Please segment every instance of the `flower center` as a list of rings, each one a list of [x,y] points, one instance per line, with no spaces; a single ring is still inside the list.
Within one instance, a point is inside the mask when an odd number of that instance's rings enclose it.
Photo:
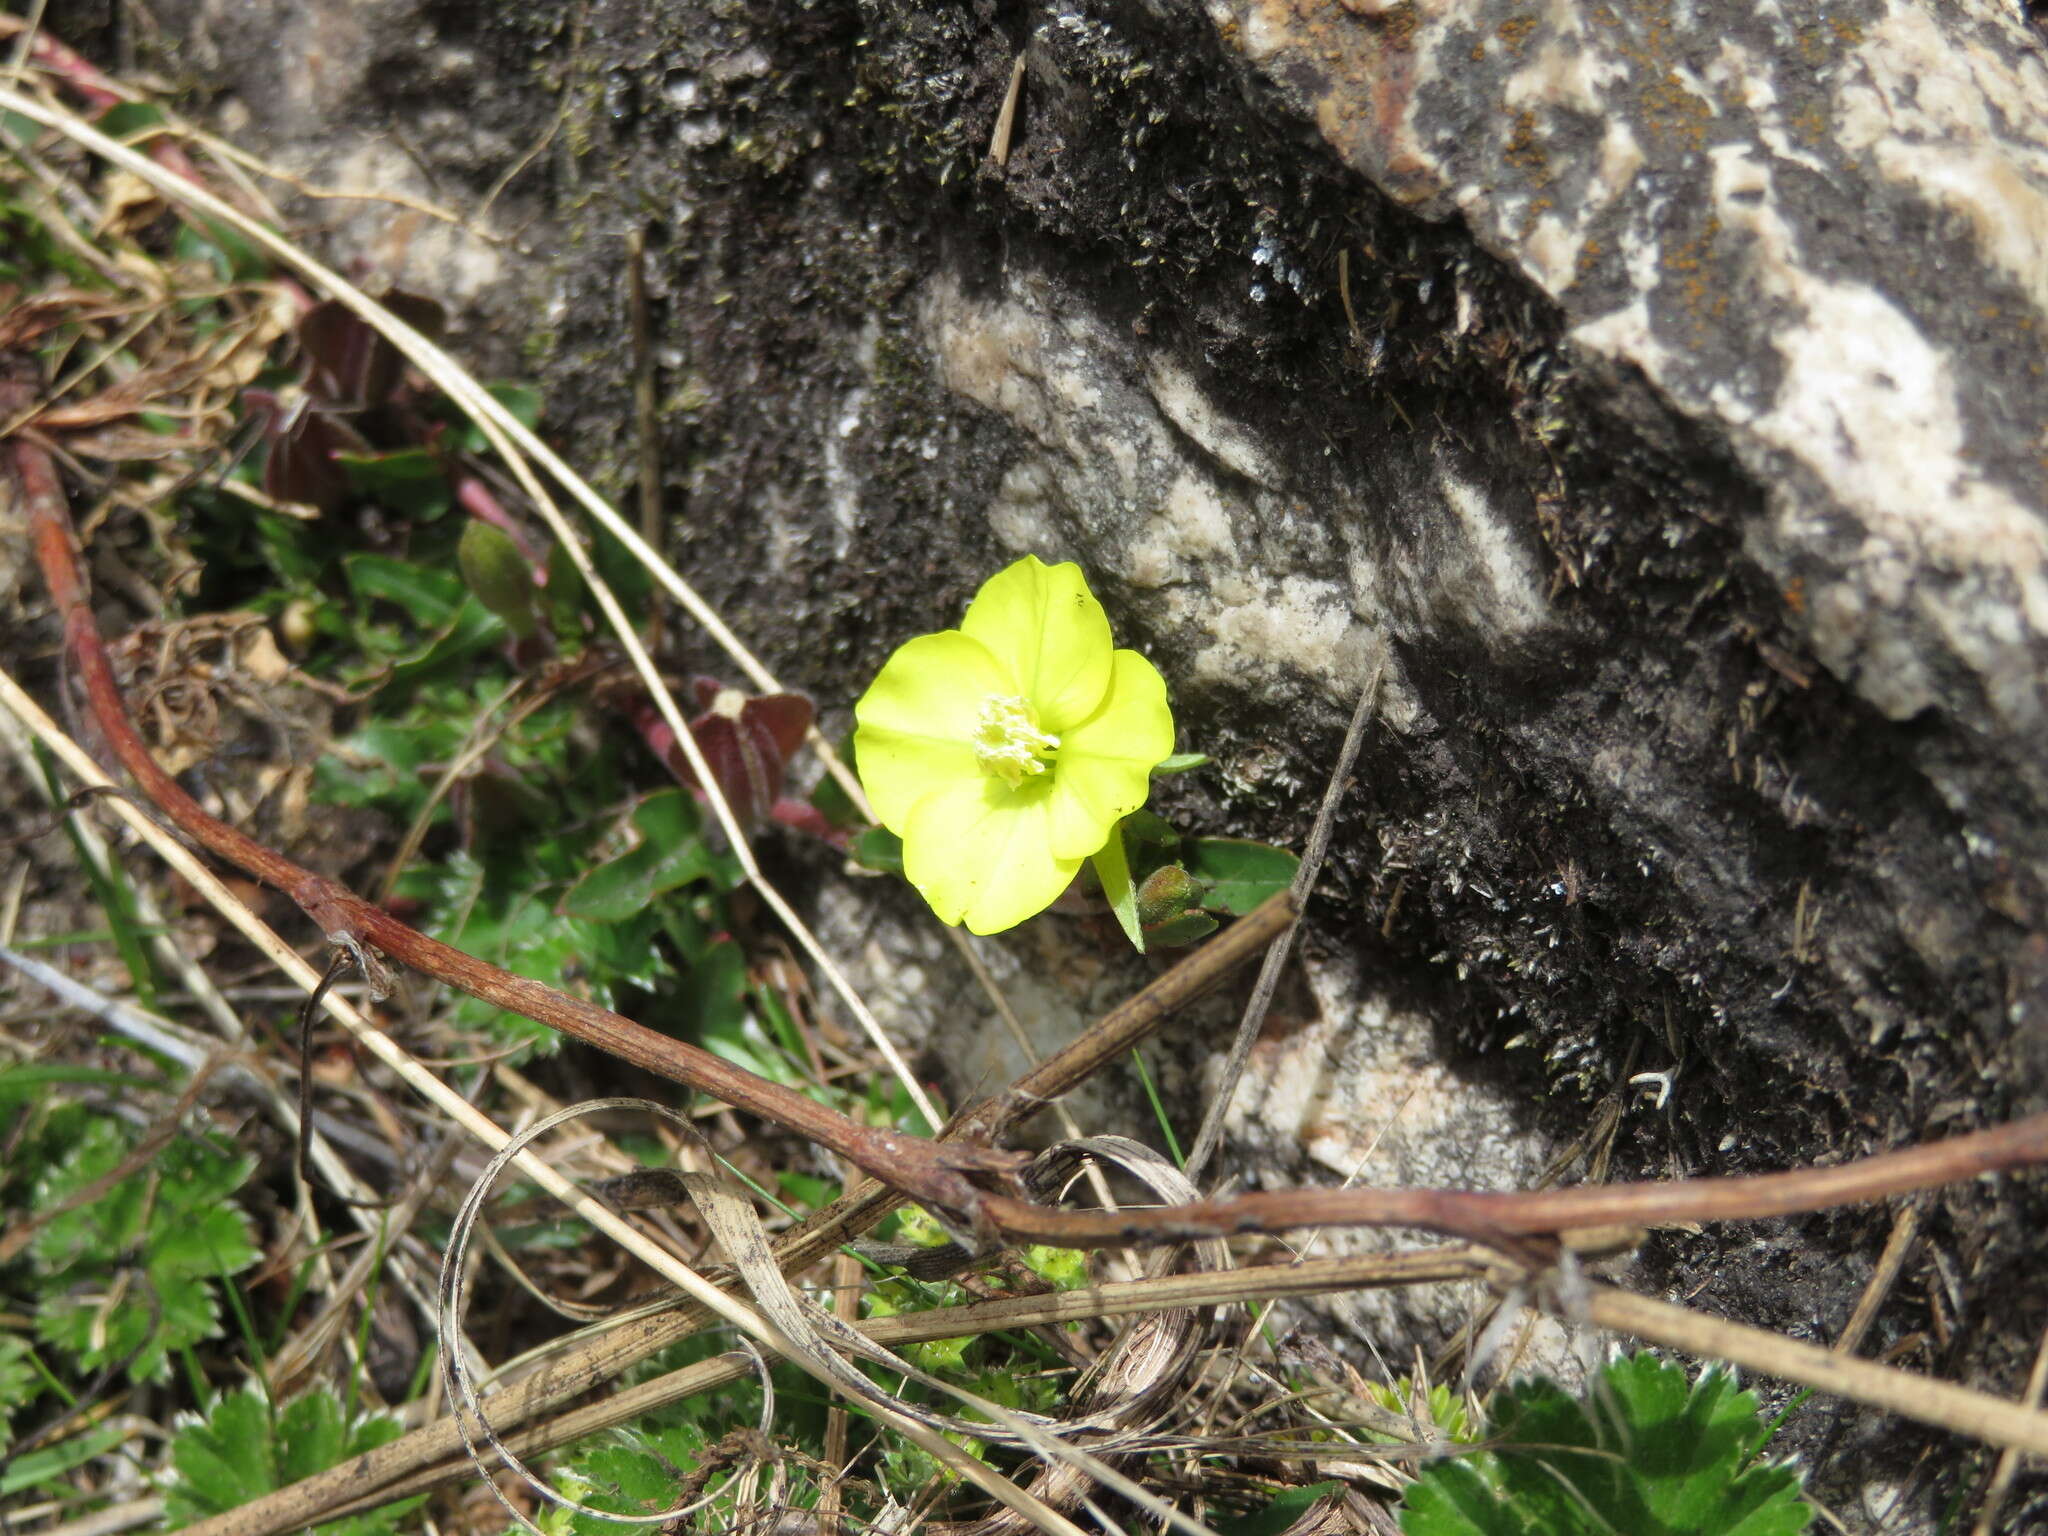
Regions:
[[[1040,731],[1034,709],[1025,698],[1011,695],[991,695],[984,700],[972,742],[977,762],[984,772],[1000,777],[1013,789],[1027,777],[1043,773],[1047,766],[1044,757],[1059,748],[1059,737]]]

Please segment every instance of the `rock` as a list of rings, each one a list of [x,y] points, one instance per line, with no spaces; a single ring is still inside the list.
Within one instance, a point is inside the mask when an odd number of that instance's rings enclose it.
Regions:
[[[901,638],[952,623],[978,581],[1015,551],[1083,561],[1120,633],[1162,665],[1185,733],[1217,766],[1165,791],[1165,811],[1187,824],[1286,841],[1301,837],[1357,690],[1379,675],[1382,699],[1312,925],[1310,986],[1233,1106],[1231,1169],[1257,1183],[1340,1178],[1393,1121],[1365,1176],[1521,1185],[1618,1095],[1617,1175],[1737,1172],[1840,1157],[1999,1119],[2041,1103],[2048,1067],[2041,910],[2048,879],[2048,507],[2048,59],[2024,12],[1989,0],[1855,0],[1830,7],[1416,0],[1067,0],[1059,6],[594,1],[576,13],[281,0],[237,11],[232,38],[209,5],[161,6],[257,143],[314,179],[407,183],[467,211],[531,150],[483,224],[508,246],[433,234],[442,280],[407,269],[406,285],[464,298],[543,358],[552,431],[615,493],[635,472],[624,240],[646,235],[671,550],[731,622],[834,721]],[[1937,1198],[1927,1242],[1865,1347],[1877,1353],[1919,1328],[1924,1285],[1956,1344],[1919,1365],[2012,1392],[2041,1329],[2038,1189],[2012,1181]],[[1820,1341],[1840,1331],[1889,1222],[1865,1210],[1653,1240],[1631,1283]],[[896,1027],[948,1057],[989,1025],[904,900],[866,929],[829,895],[835,933],[872,940]],[[1056,1036],[1142,969],[1057,916],[1003,944],[996,969],[1037,968],[1052,941],[1093,956],[1063,1003],[1040,980],[1029,1013]],[[1822,1486],[1905,1472],[1914,1432],[1809,1418]],[[1219,1014],[1167,1037],[1161,1074],[1191,1124],[1227,1025]],[[1458,1319],[1376,1308],[1343,1319],[1398,1361]],[[392,261],[392,213],[315,204],[337,249]],[[276,78],[278,38],[320,40],[311,91]],[[1002,168],[986,154],[1020,55],[1023,86]]]

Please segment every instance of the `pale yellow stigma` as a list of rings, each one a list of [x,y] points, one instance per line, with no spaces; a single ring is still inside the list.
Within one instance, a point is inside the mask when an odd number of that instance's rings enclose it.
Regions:
[[[1027,777],[1043,773],[1047,766],[1043,757],[1059,748],[1059,738],[1039,730],[1035,713],[1028,701],[1018,696],[992,695],[984,700],[972,742],[977,762],[984,772],[1000,777],[1014,789]]]

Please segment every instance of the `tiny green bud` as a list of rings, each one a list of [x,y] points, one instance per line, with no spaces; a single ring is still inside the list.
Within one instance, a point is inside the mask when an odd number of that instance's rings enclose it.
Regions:
[[[1203,886],[1180,865],[1168,864],[1156,870],[1143,881],[1136,895],[1137,914],[1141,925],[1148,930],[1174,919],[1199,904],[1203,894]]]
[[[529,639],[538,631],[534,608],[535,587],[531,570],[514,540],[499,528],[473,517],[465,527],[458,547],[458,563],[465,584],[485,608],[505,622],[519,639]]]

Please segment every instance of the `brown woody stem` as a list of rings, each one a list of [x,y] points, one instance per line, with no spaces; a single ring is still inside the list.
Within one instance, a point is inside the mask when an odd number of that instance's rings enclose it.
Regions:
[[[1749,1177],[1587,1187],[1521,1194],[1415,1189],[1314,1189],[1249,1195],[1164,1209],[1092,1211],[1058,1209],[991,1192],[966,1175],[1008,1173],[1022,1161],[1013,1155],[861,1125],[803,1096],[606,1009],[503,970],[437,941],[207,814],[156,762],[132,726],[80,581],[68,507],[48,451],[21,436],[9,444],[38,559],[96,719],[110,748],[148,798],[185,834],[228,862],[289,895],[337,946],[371,945],[408,966],[501,1008],[523,1015],[822,1144],[905,1195],[948,1212],[981,1233],[1085,1247],[1179,1240],[1327,1225],[1411,1226],[1496,1243],[1588,1226],[1756,1218],[1881,1197],[1986,1173],[2048,1162],[2048,1113],[1973,1134],[1836,1166]],[[1204,946],[1182,966],[1215,977],[1254,955],[1294,916],[1294,902],[1284,892]],[[985,1125],[1029,1108],[1028,1096],[984,1118]]]

